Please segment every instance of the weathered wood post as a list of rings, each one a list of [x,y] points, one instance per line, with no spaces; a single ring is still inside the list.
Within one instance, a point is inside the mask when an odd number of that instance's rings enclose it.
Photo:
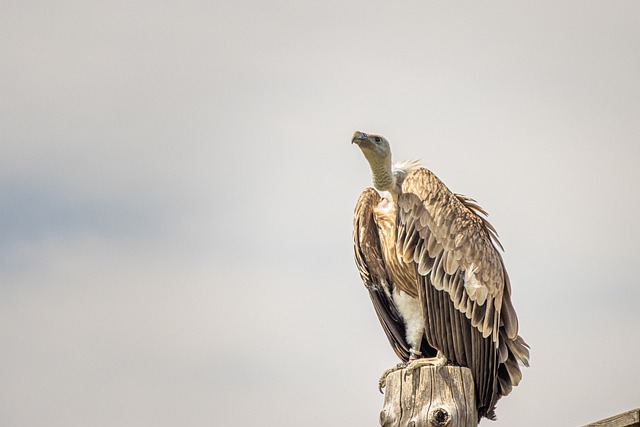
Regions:
[[[639,408],[618,415],[589,424],[583,427],[640,427],[640,408]]]
[[[407,374],[405,369],[399,370],[392,373],[386,379],[384,406],[380,414],[380,426],[385,427],[477,427],[478,421],[473,380],[470,369],[462,367],[444,366],[440,368],[432,366],[419,367],[413,374]]]

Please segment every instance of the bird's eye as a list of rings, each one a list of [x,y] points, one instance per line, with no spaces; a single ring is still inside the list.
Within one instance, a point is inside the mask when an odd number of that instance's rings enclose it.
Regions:
[[[377,137],[374,138],[375,142],[381,142],[381,138]]]

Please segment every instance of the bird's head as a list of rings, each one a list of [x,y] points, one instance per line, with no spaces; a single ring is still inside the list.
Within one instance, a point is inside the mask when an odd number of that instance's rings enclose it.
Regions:
[[[375,188],[381,191],[391,191],[395,186],[396,181],[392,171],[390,143],[383,136],[356,131],[353,135],[351,141],[359,146],[370,166],[374,185]]]
[[[391,158],[391,151],[389,142],[383,136],[356,131],[352,136],[351,142],[359,146],[369,163],[383,161]]]

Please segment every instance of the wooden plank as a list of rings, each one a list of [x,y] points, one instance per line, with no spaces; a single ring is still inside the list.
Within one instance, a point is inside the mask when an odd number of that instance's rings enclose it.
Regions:
[[[404,369],[393,372],[387,378],[386,382],[384,406],[380,414],[380,426],[387,427],[474,427],[478,426],[478,420],[473,380],[469,369],[462,367],[446,366],[439,368],[432,366],[424,366],[412,373]]]
[[[640,427],[640,408],[639,408],[611,417],[583,426],[585,427]]]

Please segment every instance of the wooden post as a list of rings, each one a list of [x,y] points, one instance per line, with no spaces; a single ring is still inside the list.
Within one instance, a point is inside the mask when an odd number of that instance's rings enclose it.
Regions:
[[[640,408],[639,408],[602,420],[587,425],[584,427],[640,427]]]
[[[420,367],[412,374],[406,374],[406,369],[399,370],[392,373],[386,379],[384,406],[380,414],[380,426],[385,427],[477,427],[478,420],[473,380],[470,369],[462,367],[445,366],[438,368],[431,366]]]

